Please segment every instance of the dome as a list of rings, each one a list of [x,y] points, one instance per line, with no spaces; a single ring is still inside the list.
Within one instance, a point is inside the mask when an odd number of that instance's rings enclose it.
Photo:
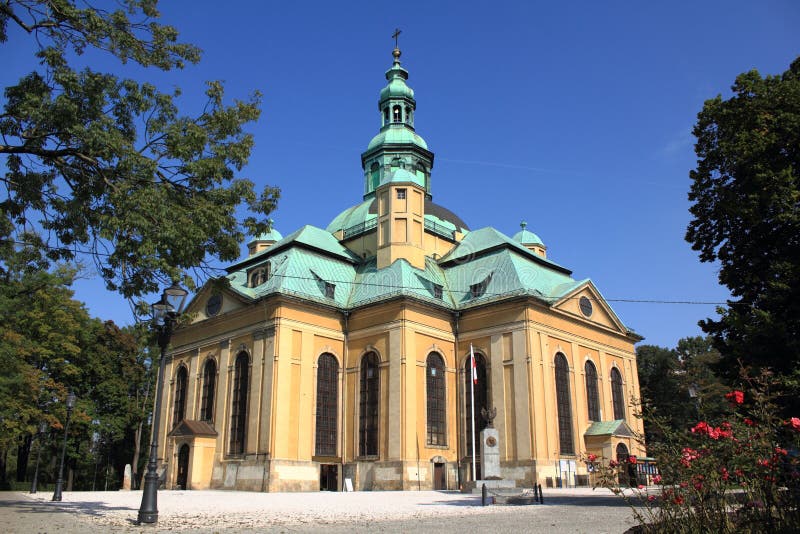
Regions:
[[[399,77],[392,78],[388,85],[383,88],[380,93],[380,102],[392,98],[401,98],[414,99],[414,91],[407,85],[403,79]]]
[[[523,221],[520,225],[522,229],[514,235],[513,240],[523,245],[538,245],[544,247],[544,243],[542,241],[539,236],[532,232],[526,230],[527,223]]]
[[[423,138],[410,129],[403,126],[390,126],[376,135],[370,142],[367,148],[366,152],[385,144],[413,144],[426,150],[428,150],[427,144]]]
[[[269,232],[263,233],[258,236],[253,238],[248,244],[248,246],[258,241],[268,241],[277,242],[283,238],[282,234],[278,231],[273,228]]]
[[[377,218],[377,199],[373,197],[355,206],[350,207],[342,212],[327,226],[326,230],[331,233],[335,233],[340,230],[347,229],[362,223],[366,223]],[[462,219],[451,211],[427,199],[424,204],[425,218],[437,222],[444,222],[448,226],[452,225],[452,229],[460,231],[463,233],[470,231],[468,227]]]

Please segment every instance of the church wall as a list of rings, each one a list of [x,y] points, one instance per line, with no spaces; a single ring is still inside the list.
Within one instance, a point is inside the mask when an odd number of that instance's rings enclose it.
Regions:
[[[456,487],[459,455],[463,455],[464,380],[463,369],[471,344],[486,357],[490,404],[498,409],[495,424],[501,436],[501,468],[503,476],[524,485],[558,476],[555,465],[561,457],[575,460],[579,473],[586,473],[579,456],[588,450],[583,435],[591,423],[587,415],[584,364],[589,357],[597,368],[602,420],[613,414],[609,374],[613,365],[621,371],[626,398],[638,390],[632,340],[624,336],[585,324],[582,320],[520,300],[465,311],[459,321],[460,335],[456,345],[451,313],[410,301],[398,300],[353,311],[349,317],[346,341],[342,313],[293,301],[257,305],[231,314],[229,327],[195,329],[193,341],[169,360],[162,418],[171,430],[175,375],[181,363],[189,369],[186,418],[199,418],[199,398],[202,388],[202,366],[208,356],[217,360],[218,372],[214,426],[219,433],[212,448],[192,450],[192,486],[263,491],[315,491],[319,489],[319,463],[338,459],[314,459],[317,359],[327,351],[339,359],[342,373],[340,423],[341,477],[349,476],[358,490],[433,488],[433,462],[445,462],[449,487]],[[372,349],[380,356],[379,457],[362,459],[358,454],[360,358]],[[250,392],[245,454],[237,458],[227,455],[234,359],[241,349],[250,354]],[[433,350],[445,360],[447,443],[444,447],[427,445],[426,358]],[[559,456],[553,357],[560,351],[568,358],[576,456]],[[177,455],[173,440],[164,437],[163,449],[172,482]],[[627,422],[638,432],[643,427],[626,406]],[[634,442],[627,441],[632,453],[641,454]],[[274,327],[265,328],[265,316]]]

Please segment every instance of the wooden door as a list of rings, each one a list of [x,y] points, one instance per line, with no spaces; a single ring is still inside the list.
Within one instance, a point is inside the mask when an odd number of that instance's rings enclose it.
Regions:
[[[178,466],[176,485],[178,489],[187,489],[189,460],[189,447],[187,444],[183,444],[179,450],[178,459]]]
[[[446,472],[444,463],[434,463],[433,478],[433,490],[443,490],[447,489],[446,484]]]

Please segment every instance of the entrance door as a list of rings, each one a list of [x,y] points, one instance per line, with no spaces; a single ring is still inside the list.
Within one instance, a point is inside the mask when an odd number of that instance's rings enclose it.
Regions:
[[[338,491],[338,465],[334,464],[320,464],[320,491]]]
[[[445,463],[434,463],[433,480],[434,490],[446,490],[446,478]]]
[[[619,443],[616,448],[617,461],[620,463],[619,480],[619,484],[622,486],[629,486],[631,483],[629,470],[628,468],[629,464],[628,460],[629,456],[629,452],[625,444]]]
[[[189,458],[189,448],[188,444],[183,444],[179,450],[178,459],[178,466],[176,485],[178,489],[187,489]]]

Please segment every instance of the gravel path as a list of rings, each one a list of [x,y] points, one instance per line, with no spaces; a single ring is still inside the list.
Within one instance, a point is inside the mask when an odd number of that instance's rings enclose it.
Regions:
[[[369,532],[429,532],[463,534],[483,530],[492,532],[621,533],[634,524],[631,511],[623,501],[607,491],[583,489],[546,490],[544,505],[481,507],[480,497],[453,492],[426,491],[331,493],[259,493],[224,491],[160,491],[158,496],[159,518],[157,526],[140,527],[134,523],[141,500],[141,491],[97,492],[65,492],[61,503],[51,502],[49,493],[0,492],[0,528],[7,533],[54,533],[69,534],[87,532],[170,532],[227,533],[272,532],[305,533],[325,531],[336,533]]]

